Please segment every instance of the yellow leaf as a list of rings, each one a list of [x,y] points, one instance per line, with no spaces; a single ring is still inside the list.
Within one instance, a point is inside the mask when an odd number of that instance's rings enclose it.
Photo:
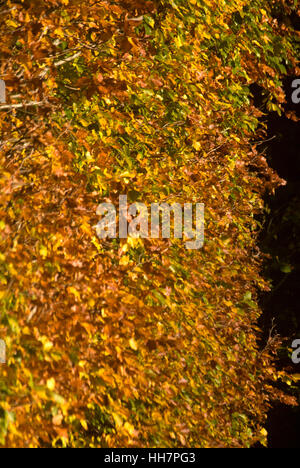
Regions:
[[[127,38],[129,43],[135,47],[135,44],[132,38],[130,37]]]
[[[118,414],[114,413],[112,413],[113,418],[116,426],[118,428],[122,426],[123,422],[121,418]]]
[[[47,388],[51,391],[53,391],[55,387],[55,379],[53,378],[49,378],[51,379],[48,379],[46,384]]]
[[[135,430],[133,425],[128,422],[127,421],[124,425],[124,427],[125,431],[129,433],[132,436],[134,434]]]
[[[39,252],[42,257],[42,258],[46,258],[48,253],[47,248],[45,246],[41,246],[39,250]]]
[[[0,299],[1,299],[6,295],[6,291],[0,291]]]
[[[85,430],[88,430],[88,426],[86,421],[82,419],[81,418],[80,423]]]
[[[80,293],[75,289],[77,288],[72,287],[68,287],[68,291],[69,293],[74,295],[76,299],[80,299],[79,300],[81,299]]]
[[[129,340],[129,344],[132,349],[136,351],[138,348],[137,342],[136,342],[134,338],[132,338]]]
[[[63,28],[59,28],[55,29],[54,33],[60,37],[64,38],[64,33],[62,29]]]
[[[18,23],[14,22],[16,21],[11,20],[7,20],[6,23],[8,26],[13,26],[11,27],[17,28],[19,26]]]
[[[82,224],[81,224],[80,228],[83,232],[87,234],[91,234],[91,228],[89,224],[85,223],[84,223]]]
[[[194,143],[193,141],[193,148],[197,151],[199,151],[201,147],[201,144],[200,143],[195,141]]]
[[[129,262],[129,256],[126,255],[122,257],[121,258],[119,262],[119,264],[123,266],[127,266]]]

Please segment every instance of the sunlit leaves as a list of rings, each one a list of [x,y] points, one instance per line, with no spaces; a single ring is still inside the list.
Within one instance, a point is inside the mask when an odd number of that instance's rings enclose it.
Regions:
[[[261,195],[267,182],[269,189],[279,182],[249,139],[254,136],[261,113],[251,104],[249,85],[256,82],[265,89],[270,109],[279,111],[282,100],[281,74],[294,63],[290,32],[284,37],[273,21],[266,1],[165,0],[159,9],[154,2],[109,2],[50,0],[41,9],[39,1],[9,2],[7,11],[1,16],[1,49],[5,55],[0,74],[6,82],[11,109],[0,112],[1,140],[0,171],[0,297],[1,305],[0,334],[6,339],[8,364],[0,367],[0,444],[15,446],[247,446],[266,437],[263,426],[270,390],[267,383],[275,377],[268,352],[258,354],[256,322],[259,312],[256,302],[256,287],[267,287],[259,275],[260,261],[255,252],[257,224],[253,217],[262,207]],[[93,227],[97,223],[96,208],[101,201],[117,203],[119,194],[127,194],[130,201],[155,202],[203,202],[206,206],[206,240],[203,250],[187,252],[180,240],[145,239],[99,240]],[[38,105],[26,107],[33,99]]]

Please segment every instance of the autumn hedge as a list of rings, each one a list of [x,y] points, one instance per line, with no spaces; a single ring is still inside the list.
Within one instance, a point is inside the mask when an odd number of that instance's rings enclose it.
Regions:
[[[0,152],[0,297],[1,301],[0,334],[7,346],[7,364],[0,366],[0,443],[5,446],[190,447],[247,447],[266,438],[264,423],[270,399],[279,395],[271,384],[279,377],[273,366],[271,346],[259,351],[257,291],[269,287],[261,276],[261,257],[257,247],[258,226],[255,215],[262,212],[262,194],[280,183],[256,145],[264,137],[258,127],[261,111],[254,107],[250,85],[260,85],[270,111],[279,111],[285,98],[282,88],[282,76],[297,69],[295,43],[296,33],[275,18],[277,8],[289,15],[298,2],[255,0],[171,0],[151,1],[7,0],[0,8],[1,76],[7,86],[7,103],[0,106],[1,147]],[[110,201],[117,205],[119,194],[127,194],[129,202],[205,203],[205,244],[201,250],[187,250],[179,239],[99,239],[93,226],[97,223],[96,209],[100,202]]]

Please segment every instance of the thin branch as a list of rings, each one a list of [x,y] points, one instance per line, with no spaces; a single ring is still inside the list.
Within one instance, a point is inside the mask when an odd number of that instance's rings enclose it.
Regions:
[[[269,142],[278,137],[276,136],[278,135],[275,135],[270,138],[262,141],[256,142],[253,143],[256,144],[258,146],[265,143]]]
[[[72,56],[68,57],[65,59],[59,61],[55,63],[54,64],[55,67],[57,67],[66,63],[74,60],[81,55],[81,51],[78,52]]]
[[[80,56],[81,55],[81,51],[78,51],[78,52],[71,56],[59,61],[54,63],[54,67],[58,67],[66,63],[74,60]],[[41,72],[40,75],[40,77],[44,77],[49,70],[50,69],[49,67],[45,67]]]
[[[138,22],[143,20],[144,18],[144,16],[142,15],[138,17],[127,18],[127,21],[131,21]]]
[[[216,151],[225,145],[225,143],[222,144],[216,147],[209,151],[206,155],[208,155]]]
[[[0,105],[0,111],[3,110],[9,110],[21,108],[31,106],[41,106],[47,104],[47,101],[31,101],[26,103],[12,104],[4,105]]]

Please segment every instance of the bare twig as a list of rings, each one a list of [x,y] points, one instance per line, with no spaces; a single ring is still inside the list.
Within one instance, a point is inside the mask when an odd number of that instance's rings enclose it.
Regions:
[[[127,18],[127,21],[138,22],[142,21],[144,17],[142,14],[141,16],[137,17]]]
[[[54,63],[54,67],[58,67],[64,64],[72,61],[79,57],[81,55],[81,51],[79,51],[74,54],[74,55],[71,56]],[[40,76],[41,77],[43,78],[49,70],[50,68],[48,67],[46,67],[41,71]]]
[[[265,143],[269,142],[278,137],[275,135],[270,138],[262,141],[257,142],[253,142],[258,146]]]
[[[60,66],[66,63],[74,60],[80,56],[81,55],[81,51],[79,51],[72,56],[68,57],[65,59],[59,61],[55,63],[54,64],[55,68],[56,67]]]
[[[31,106],[40,106],[44,105],[48,103],[47,101],[30,101],[26,103],[13,104],[1,105],[0,106],[0,111],[3,110],[9,110],[21,108]]]

